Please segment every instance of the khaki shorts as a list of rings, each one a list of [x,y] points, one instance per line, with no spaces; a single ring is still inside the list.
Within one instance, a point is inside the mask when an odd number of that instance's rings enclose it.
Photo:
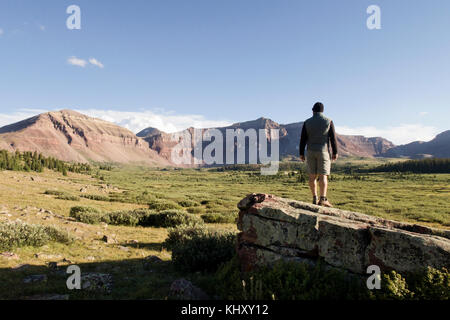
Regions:
[[[330,155],[327,151],[307,151],[306,157],[307,171],[308,174],[325,175],[330,175],[331,166],[331,162]]]

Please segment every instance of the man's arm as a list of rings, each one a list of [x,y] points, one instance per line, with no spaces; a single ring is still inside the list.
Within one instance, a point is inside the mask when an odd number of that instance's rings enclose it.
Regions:
[[[331,144],[332,150],[333,159],[337,159],[338,150],[336,136],[333,120],[330,124],[329,136]]]
[[[305,149],[308,137],[307,134],[305,123],[303,123],[303,125],[301,135],[299,148],[300,158],[304,159],[305,151]]]

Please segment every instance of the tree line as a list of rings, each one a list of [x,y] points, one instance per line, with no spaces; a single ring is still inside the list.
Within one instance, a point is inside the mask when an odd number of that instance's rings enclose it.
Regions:
[[[369,170],[373,172],[401,172],[424,173],[450,173],[450,158],[430,158],[432,159],[410,160],[402,162],[390,163],[378,166]]]
[[[42,153],[25,151],[25,152],[16,151],[12,153],[5,150],[0,150],[0,170],[24,171],[28,172],[32,171],[37,172],[43,172],[44,168],[61,173],[66,176],[68,172],[81,173],[90,173],[92,169],[89,164],[79,163],[67,163],[52,157],[46,157],[41,154]]]

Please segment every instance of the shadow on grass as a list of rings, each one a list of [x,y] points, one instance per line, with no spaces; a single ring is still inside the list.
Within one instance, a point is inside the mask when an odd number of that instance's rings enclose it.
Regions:
[[[169,291],[170,284],[177,278],[190,276],[180,274],[174,270],[171,261],[151,262],[144,259],[135,259],[86,263],[75,264],[80,268],[82,276],[93,273],[98,274],[107,274],[108,283],[112,288],[109,292],[102,287],[91,290],[87,289],[75,290],[68,290],[66,283],[71,274],[66,273],[68,266],[74,264],[58,263],[57,267],[42,265],[23,265],[12,268],[0,268],[0,299],[34,299],[41,300],[53,296],[60,295],[60,298],[73,300],[86,299],[149,299],[162,300],[166,299]],[[149,247],[155,247],[150,242]]]

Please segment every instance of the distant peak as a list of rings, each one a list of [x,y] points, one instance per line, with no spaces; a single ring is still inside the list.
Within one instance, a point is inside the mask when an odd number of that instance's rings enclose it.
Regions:
[[[152,127],[147,127],[149,128],[144,129],[136,134],[139,137],[148,137],[156,135],[162,133],[162,131],[156,128]]]
[[[270,119],[263,117],[261,117],[254,120],[243,122],[236,123],[231,126],[234,127],[242,127],[267,128],[274,128],[279,127],[278,123]]]

